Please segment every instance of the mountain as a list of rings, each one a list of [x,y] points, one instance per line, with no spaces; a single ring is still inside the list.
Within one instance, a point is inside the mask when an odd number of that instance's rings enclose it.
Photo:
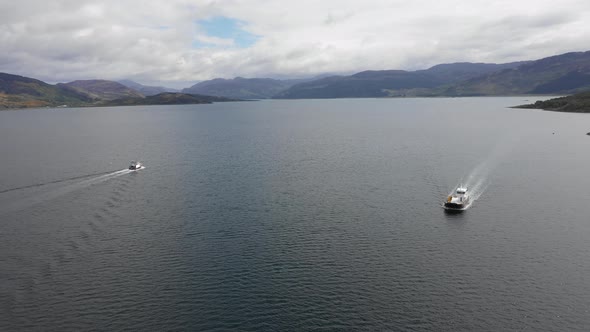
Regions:
[[[88,105],[92,100],[87,95],[58,86],[51,85],[38,80],[21,76],[4,73],[0,73],[0,108],[52,107],[63,105],[78,106]]]
[[[507,69],[512,69],[524,64],[531,62],[529,61],[524,61],[520,62],[515,62],[502,64],[484,63],[476,63],[462,62],[436,65],[428,69],[416,72],[425,72],[434,75],[439,79],[447,82],[454,83],[466,80],[487,74]]]
[[[276,95],[275,98],[295,99],[302,98],[351,98],[400,96],[415,95],[430,95],[434,88],[468,79],[492,72],[498,71],[508,68],[514,68],[522,63],[493,64],[477,63],[453,63],[438,65],[425,70],[412,71],[394,70],[366,71],[348,76],[334,76],[298,84]]]
[[[136,91],[116,82],[100,80],[94,80],[76,81],[64,84],[51,85],[36,79],[4,73],[0,73],[0,108],[54,107],[65,106],[72,107],[95,106],[145,105],[165,105],[188,104],[199,104],[237,100],[221,97],[175,93],[162,93],[152,96],[145,97]]]
[[[165,87],[155,86],[151,86],[143,85],[139,83],[129,80],[122,80],[117,82],[129,88],[137,91],[145,96],[150,96],[155,95],[166,92],[177,92],[180,90]]]
[[[215,96],[236,99],[282,98],[287,99],[310,98],[345,98],[415,96],[479,96],[533,94],[569,94],[590,90],[590,51],[568,53],[533,61],[499,64],[471,63],[463,62],[437,65],[425,70],[410,71],[398,70],[369,70],[346,76],[331,76],[308,80],[282,80],[266,78],[251,78],[217,79],[201,82],[183,90],[184,94],[161,94],[161,87],[149,87],[130,81],[123,81],[127,86],[117,82],[101,80],[84,80],[52,85],[30,78],[8,74],[0,74],[0,108],[36,107],[66,105],[73,106],[112,105],[118,103],[133,105],[213,102],[217,100],[185,95]],[[143,98],[157,92],[157,98]],[[135,89],[145,91],[144,95]]]
[[[87,95],[90,98],[97,100],[113,100],[128,97],[136,97],[140,98],[144,96],[137,91],[129,88],[124,85],[117,82],[105,80],[79,80],[67,83],[60,83],[56,86]]]
[[[451,96],[509,95],[528,94],[569,94],[590,89],[590,52],[573,52],[529,62],[512,69],[508,69],[464,81],[439,90],[436,94]]]
[[[225,79],[219,78],[211,80],[200,82],[188,88],[182,90],[183,93],[198,94],[217,96],[240,99],[264,99],[269,98],[301,81],[297,80],[279,80],[267,78],[247,78],[237,77],[233,79]]]
[[[306,98],[341,98],[354,97],[358,98],[367,97],[384,97],[388,96],[388,89],[414,88],[431,88],[439,85],[443,83],[431,75],[397,70],[389,70],[387,71],[365,71],[349,76],[334,76],[295,85],[289,89],[275,96],[275,98],[293,99]]]
[[[517,106],[514,108],[523,108],[540,109],[553,111],[568,112],[590,113],[590,91],[579,93],[573,95],[551,99],[544,101],[538,101],[533,104],[523,105]]]
[[[165,92],[156,95],[143,97],[127,97],[103,102],[100,106],[113,106],[146,105],[168,105],[191,104],[207,104],[215,102],[237,101],[233,99],[222,97],[176,93]]]

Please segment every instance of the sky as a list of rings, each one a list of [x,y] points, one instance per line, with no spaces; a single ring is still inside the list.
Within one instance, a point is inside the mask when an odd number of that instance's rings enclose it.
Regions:
[[[425,69],[436,64],[467,61],[500,63],[536,59],[568,52],[590,50],[590,1],[586,0],[346,0],[115,0],[0,0],[0,71],[36,78],[49,82],[66,82],[78,79],[131,79],[144,84],[155,84],[184,88],[190,83],[214,78],[253,77],[300,78],[329,73],[352,73],[364,70],[399,69],[410,70]]]

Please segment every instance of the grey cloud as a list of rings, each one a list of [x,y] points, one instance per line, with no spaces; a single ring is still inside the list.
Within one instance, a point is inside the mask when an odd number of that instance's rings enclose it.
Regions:
[[[364,1],[340,0],[284,2],[247,0],[221,1],[199,0],[169,0],[165,2],[130,0],[123,1],[69,0],[43,1],[21,0],[0,2],[0,70],[52,81],[65,81],[88,78],[120,79],[129,77],[153,82],[170,81],[189,82],[217,77],[254,76],[306,76],[329,72],[351,72],[369,69],[418,69],[442,62],[467,61],[503,62],[530,59],[576,50],[590,38],[590,5],[585,1],[563,0],[559,11],[554,11],[554,3],[548,0],[514,2],[475,0],[471,2],[452,0],[444,3],[424,0],[412,2],[403,1],[369,0]],[[194,25],[196,21],[210,16],[225,16],[245,21],[244,30],[261,37],[251,48],[239,49],[222,44],[218,47],[195,49],[192,44],[195,39],[208,37]]]
[[[347,12],[345,13],[329,13],[324,20],[324,24],[329,25],[343,23],[355,15],[351,12]]]
[[[489,29],[493,30],[508,31],[521,31],[531,29],[546,29],[573,22],[578,16],[573,13],[558,12],[554,13],[550,13],[539,16],[515,15],[499,19],[481,27],[480,31]]]

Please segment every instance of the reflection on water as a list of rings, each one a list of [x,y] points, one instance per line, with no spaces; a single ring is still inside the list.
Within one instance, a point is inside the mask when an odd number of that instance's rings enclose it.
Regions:
[[[271,101],[201,105],[0,112],[0,295],[0,330],[404,330],[586,330],[590,323],[587,311],[590,287],[587,283],[590,227],[587,221],[590,178],[584,175],[589,161],[585,126],[579,115],[506,109],[523,101],[519,98],[485,98],[411,99],[392,99]],[[462,178],[478,200],[467,210],[457,214],[440,208],[448,190]],[[150,167],[135,173],[122,168],[137,155]]]

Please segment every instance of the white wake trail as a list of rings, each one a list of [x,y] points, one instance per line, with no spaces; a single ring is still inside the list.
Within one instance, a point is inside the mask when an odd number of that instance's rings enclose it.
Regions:
[[[470,173],[466,180],[465,185],[470,191],[470,196],[472,201],[478,200],[488,187],[490,183],[489,178],[491,170],[490,166],[487,162],[483,162]]]
[[[73,191],[79,190],[90,186],[98,184],[117,177],[133,172],[132,170],[126,169],[121,170],[117,171],[92,178],[74,183],[68,185],[64,187],[56,189],[51,192],[45,195],[49,197],[46,199],[52,199],[64,195]]]
[[[476,201],[478,200],[487,189],[491,183],[490,178],[493,171],[509,150],[509,146],[505,144],[499,144],[488,156],[488,157],[478,164],[467,176],[461,180],[449,194],[450,195],[455,192],[460,185],[464,186],[469,190],[471,203],[467,208],[468,208]]]
[[[16,211],[24,209],[34,205],[48,201],[78,190],[92,186],[123,175],[128,174],[135,171],[127,169],[121,169],[123,170],[116,171],[98,176],[68,184],[39,193],[33,193],[33,195],[22,197],[8,206],[4,207],[3,212]]]

